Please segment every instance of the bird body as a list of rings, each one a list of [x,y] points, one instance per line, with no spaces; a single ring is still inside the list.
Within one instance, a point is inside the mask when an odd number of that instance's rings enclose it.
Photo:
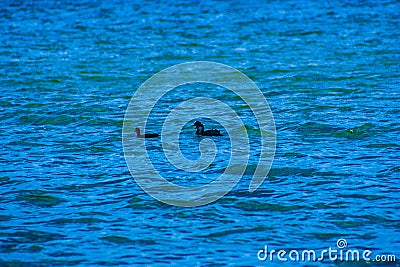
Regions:
[[[192,125],[195,126],[196,126],[196,133],[197,135],[206,136],[222,136],[222,135],[219,130],[216,129],[208,130],[205,131],[204,129],[204,125],[200,122],[198,121],[194,121],[196,122]]]
[[[159,134],[142,134],[141,135],[140,130],[139,128],[135,128],[135,133],[136,131],[137,138],[154,138],[159,136]]]

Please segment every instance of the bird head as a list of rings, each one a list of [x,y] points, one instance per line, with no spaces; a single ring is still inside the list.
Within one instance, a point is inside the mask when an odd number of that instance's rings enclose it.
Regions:
[[[200,122],[199,121],[195,121],[193,125],[191,126],[197,126],[195,127],[202,126],[204,125]]]

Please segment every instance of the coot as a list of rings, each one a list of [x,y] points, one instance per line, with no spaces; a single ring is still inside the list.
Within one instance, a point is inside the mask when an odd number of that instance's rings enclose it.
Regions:
[[[205,131],[204,129],[204,125],[200,122],[198,121],[194,121],[196,122],[192,125],[195,126],[196,126],[196,133],[197,135],[206,136],[222,136],[222,135],[219,130],[215,129]]]
[[[136,132],[138,138],[154,138],[159,136],[159,134],[152,134],[154,133],[146,134],[142,134],[141,135],[140,130],[139,128],[135,128],[135,132]]]

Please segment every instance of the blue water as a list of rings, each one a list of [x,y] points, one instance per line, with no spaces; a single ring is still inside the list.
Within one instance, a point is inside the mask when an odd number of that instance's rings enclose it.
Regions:
[[[400,1],[274,1],[264,4],[253,1],[212,1],[192,2],[177,0],[162,4],[155,1],[36,1],[3,1],[0,10],[0,80],[1,88],[0,111],[0,266],[117,266],[130,265],[232,266],[281,265],[277,260],[260,262],[256,253],[266,245],[275,250],[336,248],[336,240],[345,238],[350,249],[370,249],[374,254],[394,254],[400,259],[400,46]],[[136,89],[147,79],[159,71],[175,64],[198,60],[214,61],[234,67],[246,74],[258,85],[267,99],[275,119],[277,139],[276,155],[269,175],[261,187],[251,194],[247,190],[255,164],[250,162],[243,178],[231,193],[214,203],[196,208],[183,208],[166,205],[147,195],[132,179],[125,162],[122,146],[122,125],[125,111]],[[207,173],[199,178],[215,179],[226,165],[228,154],[223,154],[226,145],[222,139],[215,141],[221,152]],[[172,175],[167,164],[157,169],[178,184],[190,186],[198,177]],[[164,104],[172,108],[180,98],[188,99],[196,96],[192,90],[182,88],[176,95],[166,96]],[[236,97],[217,90],[200,90],[199,94],[233,103]],[[256,155],[258,130],[249,116],[246,127],[251,136],[252,153]],[[183,153],[190,156],[193,143],[183,141]],[[192,141],[192,129],[186,129],[181,135]],[[340,264],[327,260],[314,266]],[[153,120],[154,132],[163,121]],[[199,154],[196,143],[193,157]],[[287,265],[311,264],[287,262]]]

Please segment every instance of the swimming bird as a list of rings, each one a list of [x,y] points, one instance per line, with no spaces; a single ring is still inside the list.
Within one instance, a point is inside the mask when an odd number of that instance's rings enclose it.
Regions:
[[[195,123],[191,126],[196,126],[196,133],[197,135],[206,136],[222,136],[222,135],[219,130],[215,129],[204,131],[204,126],[201,122],[197,121],[195,121]]]
[[[135,128],[135,131],[137,135],[137,138],[154,138],[159,136],[159,134],[152,134],[154,133],[146,134],[142,134],[141,135],[140,130],[139,128]]]

